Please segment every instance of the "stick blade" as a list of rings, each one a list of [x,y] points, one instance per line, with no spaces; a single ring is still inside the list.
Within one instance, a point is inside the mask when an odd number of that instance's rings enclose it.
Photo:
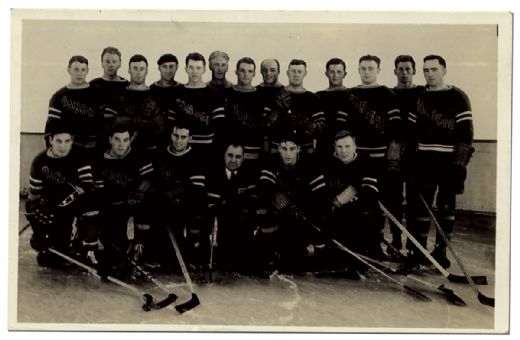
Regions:
[[[450,273],[447,277],[449,281],[456,283],[463,283],[467,284],[469,283],[466,277],[464,276],[452,274]],[[471,278],[475,284],[480,285],[486,285],[488,284],[486,276],[471,276]]]
[[[480,303],[491,307],[495,307],[495,299],[493,298],[488,297],[484,295],[480,292],[478,294],[478,299],[480,302]]]
[[[443,292],[447,301],[455,305],[460,306],[466,306],[466,304],[464,300],[457,295],[456,294],[453,290],[448,288],[443,285],[442,285],[438,287],[439,290]]]
[[[147,293],[143,294],[143,296],[145,302],[142,306],[142,309],[147,312],[151,311],[151,309],[156,308],[153,296]]]
[[[177,300],[177,295],[173,293],[170,293],[166,298],[161,301],[160,301],[155,304],[155,308],[157,309],[161,309],[166,307],[173,303]]]
[[[431,298],[430,298],[422,293],[406,285],[403,285],[403,286],[407,291],[411,293],[415,296],[418,297],[423,300],[431,302],[432,301]]]
[[[181,314],[192,309],[196,307],[200,304],[200,302],[196,294],[194,293],[192,293],[192,298],[188,301],[186,302],[175,306],[175,309]]]

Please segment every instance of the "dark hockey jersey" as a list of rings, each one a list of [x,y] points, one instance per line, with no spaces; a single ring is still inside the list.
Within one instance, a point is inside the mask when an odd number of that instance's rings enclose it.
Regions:
[[[93,178],[91,165],[89,164],[72,149],[67,156],[60,158],[52,158],[49,149],[38,154],[34,159],[31,166],[30,175],[30,191],[31,195],[40,196],[48,201],[51,206],[56,206],[62,202],[65,198],[75,191],[74,186],[79,186],[86,192],[92,191],[93,185]]]
[[[159,85],[159,82],[156,82],[150,85],[150,91],[158,101],[161,107],[167,108],[170,107],[175,100],[175,90],[183,85],[175,81],[174,85],[166,87]]]
[[[188,88],[185,86],[180,86],[176,92],[175,101],[168,110],[168,119],[172,121],[181,118],[187,119],[192,123],[191,140],[191,144],[211,144],[217,131],[223,128],[223,122],[225,118],[224,102],[223,98],[219,96],[218,92],[208,87],[198,88]]]
[[[390,141],[395,140],[400,141],[402,138],[402,121],[399,108],[395,94],[391,90],[384,86],[370,87],[369,88],[359,86],[349,89],[349,106],[347,114],[338,111],[338,124],[345,128],[354,132],[357,136],[356,144],[358,152],[367,155],[371,157],[380,158],[385,156],[388,145]]]
[[[423,91],[417,101],[417,105],[414,112],[409,112],[408,121],[411,126],[412,135],[417,144],[417,151],[422,152],[450,153],[454,151],[454,146],[458,143],[462,143],[471,145],[473,141],[473,124],[471,107],[470,102],[466,94],[459,88],[453,86],[448,89],[437,91]]]
[[[226,113],[225,136],[231,140],[238,137],[244,146],[244,159],[258,159],[264,142],[264,125],[265,119],[264,108],[264,104],[261,96],[256,89],[250,92],[243,92],[239,91],[234,88],[228,88],[224,94],[226,98],[226,106],[225,111]]]
[[[269,115],[273,111],[276,106],[276,99],[279,93],[284,87],[283,85],[275,86],[264,86],[262,84],[255,86],[258,92],[262,98],[264,106],[264,111]]]
[[[348,89],[344,88],[339,90],[328,90],[318,91],[317,94],[320,99],[320,104],[323,109],[325,117],[325,133],[331,136],[336,132],[337,128],[336,121],[337,117],[341,114],[347,114],[348,108]]]
[[[135,151],[131,150],[124,158],[113,158],[107,152],[95,161],[95,187],[101,194],[99,195],[103,201],[111,203],[121,203],[125,201],[129,192],[136,189],[142,181],[152,176],[154,169],[151,162],[138,156]]]
[[[50,99],[49,106],[48,115],[45,128],[45,133],[47,137],[52,129],[52,125],[56,123],[63,124],[70,126],[75,137],[74,144],[90,148],[96,146],[97,141],[104,132],[106,107],[100,100],[99,91],[90,86],[77,89],[73,88],[69,88],[65,86],[56,92]]]
[[[121,77],[115,80],[105,80],[101,76],[90,81],[89,85],[99,91],[100,99],[102,103],[111,109],[116,105],[117,100],[129,84],[129,81]]]
[[[272,155],[272,158],[262,167],[258,184],[258,191],[260,200],[265,204],[270,205],[274,194],[280,192],[287,196],[291,201],[310,216],[317,216],[322,212],[326,202],[326,195],[327,191],[324,174],[310,155],[301,154],[300,158],[293,167],[289,167],[285,166],[281,159],[280,155]]]
[[[126,88],[120,95],[117,100],[116,109],[117,115],[115,121],[117,123],[129,123],[137,135],[131,144],[136,150],[151,149],[166,145],[168,139],[169,133],[166,129],[166,115],[159,102],[150,90],[134,90]]]

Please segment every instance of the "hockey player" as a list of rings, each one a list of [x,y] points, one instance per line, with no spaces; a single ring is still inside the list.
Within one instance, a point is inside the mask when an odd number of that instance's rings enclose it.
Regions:
[[[280,65],[277,59],[264,59],[261,64],[261,74],[263,78],[263,82],[256,86],[257,90],[262,99],[264,106],[264,111],[269,117],[276,106],[276,100],[279,92],[285,87],[279,82],[278,78],[280,73]],[[265,136],[264,141],[264,153],[270,153],[270,141],[269,136]]]
[[[408,121],[411,125],[411,133],[417,145],[417,150],[414,161],[415,168],[413,174],[416,188],[430,206],[433,204],[434,194],[438,190],[436,202],[439,216],[439,222],[448,238],[452,235],[455,218],[454,214],[456,195],[464,193],[464,184],[467,172],[467,166],[473,151],[473,125],[470,101],[465,93],[460,89],[454,86],[446,84],[444,77],[447,71],[445,59],[437,55],[428,55],[423,60],[423,73],[427,83],[426,90],[422,92],[417,101],[416,111],[409,113]],[[419,198],[409,200],[415,216],[413,221],[412,229],[420,242],[425,246],[430,225],[430,216]],[[432,254],[435,259],[446,268],[450,266],[450,262],[446,255],[446,244],[441,236],[437,234],[435,247]]]
[[[336,124],[336,119],[339,113],[340,112],[347,113],[348,95],[347,88],[342,84],[347,74],[346,65],[342,59],[338,58],[331,58],[326,64],[325,74],[328,79],[329,85],[327,89],[317,92],[318,96],[320,97],[321,105],[324,109],[325,119],[325,126],[322,139],[317,145],[321,147],[318,153],[326,157],[332,153],[332,149],[333,142],[332,138],[337,131]]]
[[[30,194],[26,203],[26,210],[27,216],[33,230],[33,234],[30,241],[32,248],[38,251],[37,262],[43,266],[51,266],[59,262],[53,254],[47,251],[49,247],[64,251],[69,251],[72,243],[74,217],[78,217],[77,226],[77,240],[81,245],[80,252],[83,260],[91,264],[97,264],[98,262],[95,252],[98,248],[98,232],[97,228],[99,211],[95,209],[92,198],[93,178],[91,167],[73,146],[72,128],[63,122],[59,122],[51,125],[48,131],[50,147],[36,156],[31,165],[30,176]]]
[[[130,124],[131,129],[135,131],[132,142],[132,146],[136,151],[147,153],[152,160],[154,156],[160,146],[165,146],[167,141],[166,118],[165,108],[161,107],[159,100],[155,97],[146,84],[146,77],[148,73],[148,61],[143,55],[137,54],[130,57],[128,71],[130,75],[130,83],[119,96],[116,106],[117,116],[115,120],[115,124]]]
[[[189,53],[185,59],[186,65],[185,70],[188,75],[188,83],[178,88],[173,106],[168,109],[168,119],[173,122],[178,119],[189,120],[191,128],[190,133],[190,145],[210,158],[213,147],[214,138],[219,138],[218,134],[224,126],[225,115],[224,110],[224,100],[217,92],[206,85],[202,79],[206,69],[206,63],[204,57],[198,53]]]
[[[164,54],[158,59],[157,63],[160,74],[160,79],[152,84],[150,85],[150,89],[153,94],[157,97],[162,107],[169,107],[169,102],[173,99],[175,88],[182,85],[174,79],[178,68],[178,60],[176,56],[172,54],[168,53],[169,54]]]
[[[316,142],[323,131],[325,123],[325,116],[320,106],[319,97],[315,94],[306,90],[303,86],[303,82],[307,72],[307,66],[304,60],[293,59],[289,64],[287,75],[289,79],[289,85],[282,91],[278,93],[276,107],[268,118],[268,123],[275,135],[284,130],[298,129],[303,132],[303,139],[302,150],[307,153],[314,153],[316,146]]]
[[[116,125],[112,129],[109,139],[110,149],[103,154],[96,162],[96,172],[95,185],[102,205],[101,214],[102,227],[101,232],[101,241],[104,246],[107,261],[113,264],[125,263],[123,257],[129,249],[135,261],[139,263],[144,262],[143,249],[151,248],[149,233],[152,217],[149,194],[153,191],[150,178],[153,174],[153,167],[151,162],[143,159],[131,147],[131,141],[132,133],[128,125]],[[127,233],[127,227],[130,216],[134,217],[133,244],[131,250]]]
[[[313,255],[316,247],[322,247],[324,243],[321,236],[316,230],[309,226],[308,222],[319,220],[326,210],[326,186],[324,176],[312,160],[312,156],[301,152],[301,139],[297,132],[290,130],[282,134],[279,144],[279,154],[272,155],[273,159],[262,168],[258,188],[260,207],[265,207],[267,211],[262,213],[272,214],[268,216],[259,216],[261,226],[257,232],[256,239],[264,242],[274,244],[274,251],[278,246],[283,270],[300,270],[304,257]]]
[[[357,137],[356,141],[358,153],[369,157],[373,168],[379,170],[377,175],[380,191],[380,196],[384,204],[393,212],[400,208],[402,200],[402,182],[398,177],[402,151],[403,139],[402,121],[399,108],[395,94],[385,86],[379,85],[377,81],[377,77],[380,71],[380,60],[377,56],[365,55],[360,58],[358,70],[362,84],[349,90],[349,107],[347,112],[338,112],[338,124],[355,133]],[[382,214],[379,223],[380,233],[378,242],[383,242],[383,233],[385,218]]]
[[[244,147],[238,143],[230,143],[224,153],[224,162],[220,162],[209,171],[207,178],[209,212],[211,222],[216,221],[213,227],[212,235],[216,235],[214,242],[214,254],[215,262],[225,266],[231,266],[231,269],[242,270],[246,269],[252,254],[251,249],[254,229],[253,216],[256,200],[256,183],[258,179],[258,169],[244,163],[245,157]]]
[[[253,59],[246,57],[240,59],[237,63],[235,72],[237,76],[237,84],[230,88],[225,90],[226,104],[226,131],[225,135],[229,138],[240,139],[243,143],[244,159],[249,162],[253,162],[259,159],[263,147],[264,137],[264,107],[262,99],[256,88],[251,85],[255,72],[256,65]]]
[[[397,79],[397,83],[393,90],[397,97],[403,123],[407,121],[409,112],[413,112],[419,95],[424,90],[424,86],[419,86],[414,83],[413,78],[416,73],[416,63],[412,56],[408,55],[399,55],[394,62],[394,73]],[[400,170],[400,176],[396,177],[396,181],[401,180],[404,184],[408,175],[410,158],[408,155],[415,146],[405,145],[402,155]],[[394,250],[401,250],[403,246],[401,239],[401,231],[392,223],[390,223],[390,228],[392,235],[392,243]],[[396,204],[394,208],[394,216],[401,220],[403,213],[398,209],[402,206]],[[407,197],[413,197],[409,193],[410,182],[406,187]],[[408,212],[407,223],[412,218]],[[405,243],[403,251],[407,252],[407,247]],[[402,203],[404,199],[402,196],[399,199]],[[394,259],[400,259],[398,256]],[[399,255],[396,254],[389,253],[393,255]],[[407,134],[405,130],[405,135]],[[396,196],[397,199],[397,191]]]
[[[380,214],[377,202],[379,192],[376,171],[371,166],[367,157],[357,153],[356,137],[349,131],[342,130],[334,135],[334,150],[333,157],[329,157],[326,164],[326,182],[331,196],[330,200],[332,214],[328,224],[329,232],[340,242],[354,251],[375,257],[380,256],[379,234],[380,230],[377,224]],[[341,256],[342,259],[346,259],[355,271],[359,268],[357,260],[353,260],[348,256]],[[344,264],[341,262],[334,265]]]
[[[229,55],[225,52],[219,51],[215,51],[210,54],[208,61],[209,68],[212,73],[212,79],[206,84],[211,88],[218,90],[232,87],[232,83],[226,79],[226,74],[228,71]]]
[[[171,134],[171,145],[161,151],[156,167],[156,185],[159,197],[159,215],[161,222],[173,231],[181,248],[187,252],[187,260],[193,267],[198,268],[207,263],[209,252],[209,225],[207,221],[207,203],[206,176],[201,163],[201,158],[189,144],[191,137],[191,126],[183,119],[176,121]],[[159,247],[164,250],[164,256],[173,256],[173,249],[164,245]],[[162,239],[170,240],[167,234]],[[172,250],[167,253],[167,249]]]
[[[72,56],[69,61],[67,70],[70,76],[70,82],[52,95],[49,104],[49,109],[45,129],[45,135],[48,139],[53,124],[60,123],[70,126],[75,137],[73,143],[83,150],[92,153],[100,146],[100,140],[103,135],[105,123],[106,106],[102,102],[99,97],[99,92],[88,84],[85,80],[89,70],[88,61],[84,56]]]

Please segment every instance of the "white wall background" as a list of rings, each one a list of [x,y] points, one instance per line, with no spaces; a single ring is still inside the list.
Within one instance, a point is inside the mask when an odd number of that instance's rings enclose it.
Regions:
[[[304,85],[313,92],[327,87],[327,80],[324,75],[324,64],[332,57],[340,57],[347,61],[348,69],[346,83],[348,87],[358,85],[357,62],[360,56],[366,54],[377,54],[382,61],[379,83],[394,87],[393,61],[398,54],[410,54],[416,59],[418,70],[415,80],[417,84],[425,84],[421,73],[422,57],[431,53],[443,55],[448,63],[447,82],[463,89],[469,96],[474,109],[475,139],[497,140],[497,25],[385,24],[314,23],[255,23],[235,23],[164,21],[108,21],[76,20],[72,21],[24,20],[22,26],[21,83],[20,127],[23,132],[43,132],[50,95],[70,80],[65,68],[71,55],[80,54],[88,58],[90,63],[89,79],[101,76],[100,53],[105,46],[117,46],[123,54],[123,65],[119,73],[128,79],[127,64],[130,56],[137,53],[145,55],[149,59],[150,68],[147,84],[160,78],[155,62],[162,53],[174,53],[179,59],[181,66],[175,79],[185,83],[184,58],[189,52],[197,51],[208,57],[212,50],[225,50],[231,57],[228,78],[235,82],[234,67],[237,60],[244,56],[250,56],[259,64],[263,58],[277,57],[282,65],[281,81],[286,84],[287,78],[285,72],[288,62],[293,58],[305,59],[308,64],[308,74]],[[243,13],[237,16],[237,21],[245,21]],[[262,81],[258,71],[254,83]],[[208,69],[205,79],[209,80],[211,76]]]

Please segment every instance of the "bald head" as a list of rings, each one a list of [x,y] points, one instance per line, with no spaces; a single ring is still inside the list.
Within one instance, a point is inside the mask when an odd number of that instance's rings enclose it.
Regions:
[[[279,62],[275,59],[266,59],[262,61],[261,66],[261,72],[263,79],[264,85],[267,86],[272,86],[277,84],[278,82],[278,78],[280,71],[280,67]]]

